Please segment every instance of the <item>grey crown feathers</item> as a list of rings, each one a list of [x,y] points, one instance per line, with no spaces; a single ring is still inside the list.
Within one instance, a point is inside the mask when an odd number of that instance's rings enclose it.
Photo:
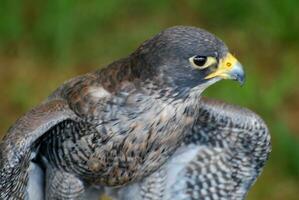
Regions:
[[[0,144],[0,199],[18,200],[23,199],[37,200],[42,199],[99,199],[100,195],[105,193],[118,200],[145,199],[189,200],[194,199],[244,199],[250,188],[260,174],[271,149],[269,131],[262,119],[250,110],[218,101],[200,97],[202,92],[209,86],[223,79],[232,79],[243,83],[245,75],[241,65],[229,52],[225,44],[209,32],[194,27],[176,26],[165,30],[145,42],[134,52],[127,57],[114,62],[103,69],[74,78],[64,83],[44,101],[18,119],[10,128]]]

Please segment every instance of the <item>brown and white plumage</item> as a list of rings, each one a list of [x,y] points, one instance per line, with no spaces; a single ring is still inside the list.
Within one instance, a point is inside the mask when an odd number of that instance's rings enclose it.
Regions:
[[[66,82],[49,96],[44,102],[21,117],[9,130],[0,144],[0,199],[88,199],[95,198],[106,188],[116,187],[127,188],[143,182],[148,197],[155,195],[156,190],[161,191],[157,194],[164,198],[163,188],[166,187],[166,197],[173,195],[171,187],[177,180],[169,181],[167,173],[171,173],[173,163],[181,160],[176,158],[180,152],[190,148],[192,152],[185,151],[191,159],[181,167],[192,161],[189,172],[194,175],[194,187],[205,179],[198,179],[202,163],[193,159],[194,152],[202,156],[214,149],[212,140],[198,140],[198,134],[204,139],[205,132],[211,134],[220,127],[215,113],[231,116],[233,126],[227,127],[232,134],[245,121],[235,121],[233,112],[221,111],[224,107],[200,100],[201,93],[210,85],[222,79],[233,79],[243,83],[244,73],[240,64],[228,53],[228,49],[222,41],[206,31],[192,27],[179,26],[167,29],[145,42],[132,54],[109,65],[104,69],[80,76]],[[151,177],[158,175],[167,178],[153,185]],[[232,182],[239,177],[237,168],[231,177]],[[186,190],[180,187],[176,189],[181,196]],[[241,115],[245,119],[250,118],[246,112]],[[249,160],[249,164],[255,165],[256,160]],[[220,132],[215,132],[216,138],[221,136]],[[124,194],[117,198],[125,198]],[[207,107],[209,111],[202,111]],[[178,173],[174,169],[173,174]]]
[[[121,189],[109,191],[115,199],[122,200],[152,200],[165,199],[170,200],[219,199],[241,200],[245,198],[249,190],[260,174],[271,150],[270,136],[267,126],[259,116],[247,109],[232,105],[219,101],[203,98],[200,105],[200,115],[191,131],[186,136],[184,141],[171,158],[158,170],[154,173],[141,181],[122,188]]]

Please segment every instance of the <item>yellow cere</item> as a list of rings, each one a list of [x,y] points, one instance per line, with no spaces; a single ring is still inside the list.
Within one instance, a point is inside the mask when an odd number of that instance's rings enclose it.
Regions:
[[[225,79],[229,78],[229,73],[230,71],[233,67],[238,61],[237,60],[232,54],[228,53],[225,57],[220,60],[216,71],[212,72],[212,73],[205,77],[205,79],[208,79],[216,77],[220,77]]]

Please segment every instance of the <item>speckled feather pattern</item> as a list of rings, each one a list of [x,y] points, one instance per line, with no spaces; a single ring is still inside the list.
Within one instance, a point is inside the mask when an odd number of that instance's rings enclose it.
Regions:
[[[134,52],[126,58],[117,61],[100,70],[76,77],[64,83],[43,102],[21,117],[8,131],[0,146],[0,199],[18,200],[31,198],[28,183],[34,182],[29,175],[30,163],[34,162],[45,174],[45,199],[95,199],[104,189],[112,191],[116,199],[217,199],[215,195],[223,195],[223,199],[242,199],[260,172],[270,150],[268,131],[263,122],[252,112],[214,101],[200,100],[201,94],[206,88],[221,79],[204,80],[205,76],[210,73],[210,69],[196,70],[190,66],[188,58],[197,54],[221,58],[229,52],[224,43],[213,35],[201,29],[180,26],[167,29],[145,42]],[[180,152],[185,152],[186,159],[181,163]],[[234,198],[227,195],[226,191],[239,195]],[[212,187],[220,181],[219,187]]]
[[[200,109],[200,115],[192,129],[185,137],[184,141],[167,163],[162,166],[158,171],[141,181],[120,189],[115,199],[127,200],[132,199],[148,199],[155,200],[157,195],[161,197],[157,199],[190,200],[203,199],[212,200],[225,199],[240,200],[245,198],[249,190],[260,174],[264,165],[268,158],[271,148],[270,135],[267,127],[263,121],[254,113],[247,109],[217,101],[204,98],[201,100]],[[159,186],[157,190],[151,189],[157,185]]]
[[[59,169],[76,174],[81,178],[92,184],[102,184],[112,186],[125,184],[131,181],[138,179],[151,173],[159,167],[172,153],[178,143],[177,139],[183,138],[182,131],[192,123],[192,119],[188,116],[182,115],[179,119],[176,113],[183,113],[187,104],[194,105],[193,98],[189,100],[174,99],[170,97],[164,100],[160,99],[159,94],[148,96],[145,94],[136,93],[122,90],[121,94],[110,95],[106,98],[107,102],[103,103],[92,99],[98,97],[91,94],[82,96],[87,97],[84,105],[88,108],[83,108],[74,100],[74,111],[85,117],[79,122],[65,121],[52,128],[42,143],[42,147],[47,149],[41,151],[48,160]],[[152,120],[144,121],[151,116],[156,116]],[[177,106],[178,102],[184,102],[181,106]],[[164,134],[165,130],[173,130]],[[139,103],[140,107],[135,108]]]

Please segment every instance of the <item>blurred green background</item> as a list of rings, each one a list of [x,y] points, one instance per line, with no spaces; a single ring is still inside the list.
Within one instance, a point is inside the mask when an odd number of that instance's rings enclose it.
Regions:
[[[247,74],[247,83],[242,87],[230,81],[223,81],[209,88],[205,95],[223,100],[250,108],[262,116],[270,127],[273,145],[272,153],[262,175],[249,193],[248,199],[255,200],[284,199],[293,200],[298,199],[299,181],[299,61],[299,17],[298,12],[299,4],[297,0],[228,0],[224,1],[198,0],[188,0],[184,1],[174,0],[129,0],[125,1],[119,0],[102,1],[88,0],[0,0],[0,9],[0,133],[4,134],[7,128],[23,113],[43,100],[52,91],[64,81],[72,77],[104,66],[114,60],[127,55],[135,49],[141,42],[167,27],[175,25],[192,25],[206,29],[223,39],[245,67]]]

